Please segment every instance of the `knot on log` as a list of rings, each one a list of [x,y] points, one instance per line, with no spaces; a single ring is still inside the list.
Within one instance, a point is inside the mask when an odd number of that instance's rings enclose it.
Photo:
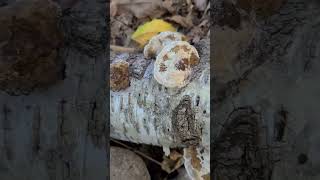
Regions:
[[[29,94],[34,88],[41,87],[47,87],[63,77],[63,73],[64,65],[58,57],[58,50],[63,42],[63,38],[61,30],[59,28],[58,23],[60,12],[59,8],[55,4],[48,0],[28,0],[26,1],[13,3],[0,8],[0,22],[1,26],[0,33],[0,89],[10,94],[18,95],[21,94]]]
[[[198,145],[201,139],[201,131],[200,126],[197,122],[195,118],[195,113],[191,106],[191,97],[187,95],[182,98],[182,99],[178,105],[173,111],[172,120],[172,125],[174,132],[175,135],[178,141],[188,146],[191,145]]]

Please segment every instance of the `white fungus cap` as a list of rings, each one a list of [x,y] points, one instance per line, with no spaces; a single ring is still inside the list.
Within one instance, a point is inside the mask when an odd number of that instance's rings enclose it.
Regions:
[[[186,41],[173,41],[166,45],[160,52],[157,56],[154,66],[154,77],[158,83],[163,85],[168,88],[181,87],[185,86],[188,82],[190,75],[192,72],[192,67],[199,63],[200,58],[198,53],[196,49]]]
[[[166,32],[162,32],[155,36],[150,39],[148,43],[144,48],[144,56],[147,58],[151,58],[156,57],[156,56],[165,46],[173,41],[183,41],[186,39],[185,36],[177,32],[172,32],[168,31]]]

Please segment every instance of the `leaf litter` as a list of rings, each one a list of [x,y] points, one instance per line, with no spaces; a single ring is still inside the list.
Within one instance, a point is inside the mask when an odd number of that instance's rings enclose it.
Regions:
[[[120,46],[141,49],[138,43],[131,39],[131,37],[138,28],[140,26],[155,19],[160,19],[172,24],[177,30],[177,31],[186,35],[191,43],[197,43],[202,39],[209,35],[209,19],[210,15],[208,11],[210,4],[207,0],[165,0],[161,1],[157,0],[111,0],[110,7],[111,21],[110,19],[111,35],[110,43],[115,46]]]

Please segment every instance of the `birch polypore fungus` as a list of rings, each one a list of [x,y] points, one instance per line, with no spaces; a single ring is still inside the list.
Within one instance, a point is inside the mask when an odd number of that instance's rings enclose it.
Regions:
[[[154,77],[157,81],[159,83],[169,88],[182,87],[186,85],[190,79],[190,76],[192,72],[192,67],[198,64],[200,58],[198,53],[196,49],[186,41],[173,41],[164,47],[161,51],[157,56],[154,66]]]
[[[129,63],[125,61],[119,61],[112,63],[110,66],[110,87],[112,91],[119,91],[125,89],[129,86]]]
[[[150,39],[147,45],[145,46],[144,51],[144,56],[147,58],[152,58],[159,54],[162,49],[168,44],[174,41],[184,41],[186,40],[185,36],[177,32],[170,32],[166,31],[168,32],[162,32]]]

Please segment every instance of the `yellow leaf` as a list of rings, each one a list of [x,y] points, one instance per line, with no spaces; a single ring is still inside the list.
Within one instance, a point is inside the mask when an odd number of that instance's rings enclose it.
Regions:
[[[175,29],[171,24],[160,19],[155,19],[142,25],[138,27],[131,37],[131,38],[142,46],[143,46],[154,36],[161,32],[168,31],[176,31],[176,27]]]
[[[138,36],[133,39],[135,41],[142,46],[146,44],[152,37],[158,34],[157,32],[147,32],[149,33],[145,33],[139,36]]]

